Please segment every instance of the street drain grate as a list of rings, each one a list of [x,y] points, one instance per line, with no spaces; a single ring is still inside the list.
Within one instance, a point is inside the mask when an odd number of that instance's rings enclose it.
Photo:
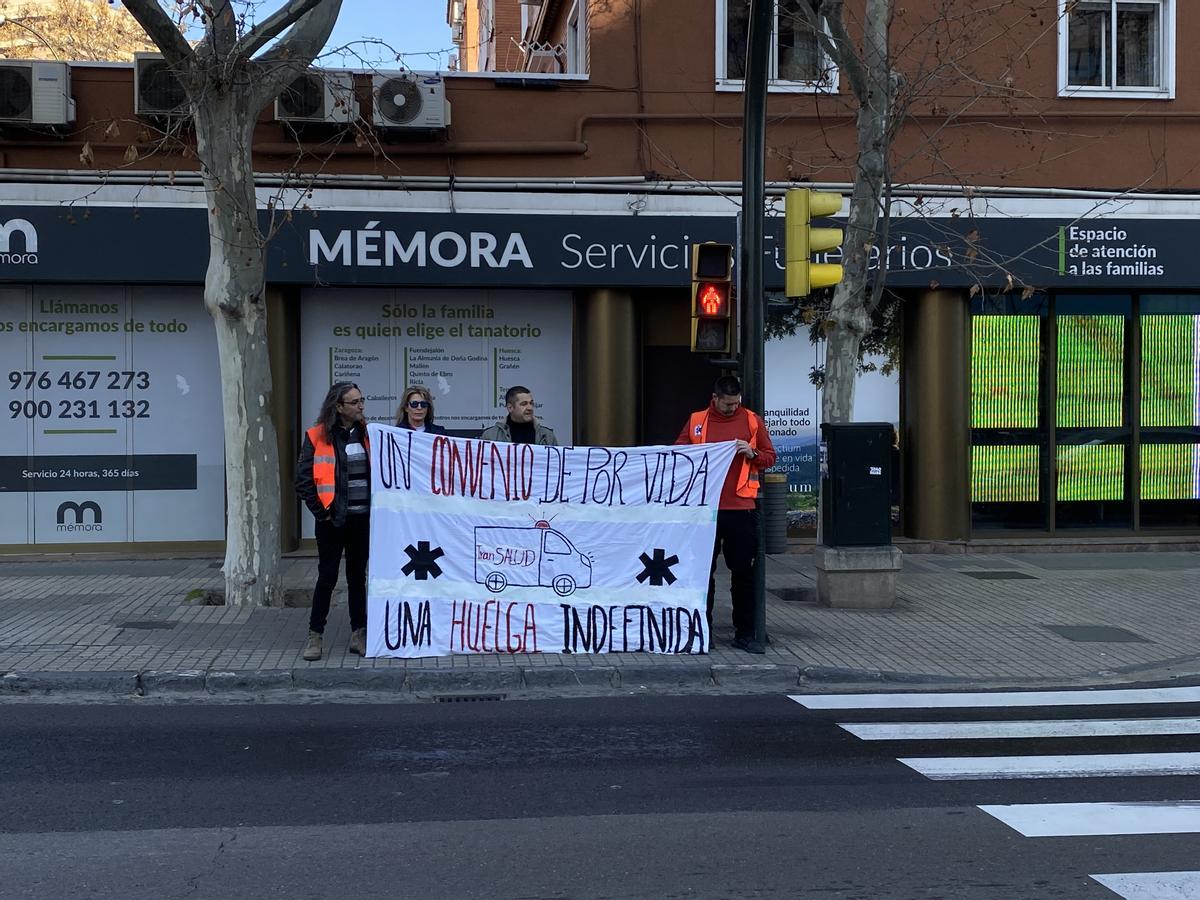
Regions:
[[[174,628],[176,624],[175,622],[155,620],[134,620],[126,622],[117,623],[117,627],[123,629],[152,630],[168,630]]]
[[[1003,570],[999,571],[963,571],[960,573],[979,580],[1036,580],[1036,576],[1021,572],[1008,570]]]
[[[443,694],[435,695],[433,699],[439,703],[487,702],[506,700],[507,694],[491,694],[473,693],[471,694]]]
[[[1048,630],[1068,640],[1076,642],[1102,642],[1111,643],[1124,642],[1155,643],[1153,641],[1126,629],[1111,626],[1091,625],[1042,625]]]

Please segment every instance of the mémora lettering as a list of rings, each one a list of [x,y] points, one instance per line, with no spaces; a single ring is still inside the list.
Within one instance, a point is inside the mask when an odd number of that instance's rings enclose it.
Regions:
[[[563,615],[563,653],[644,651],[666,653],[701,653],[707,648],[706,618],[703,609],[665,606],[656,611],[647,605],[579,606],[564,603],[560,605]]]
[[[332,242],[328,242],[320,229],[309,229],[309,264],[315,266],[322,262],[361,267],[392,267],[403,264],[424,268],[430,263],[442,268],[455,268],[465,265],[471,268],[507,268],[515,263],[527,269],[534,268],[531,257],[521,232],[511,232],[506,236],[503,250],[497,255],[500,241],[497,235],[489,232],[469,232],[465,236],[454,231],[442,231],[429,235],[423,230],[412,232],[405,236],[395,231],[379,229],[379,220],[372,220],[363,229],[338,231]]]

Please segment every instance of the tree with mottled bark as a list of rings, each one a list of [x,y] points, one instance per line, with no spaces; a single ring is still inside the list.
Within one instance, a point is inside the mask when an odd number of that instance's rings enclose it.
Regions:
[[[158,0],[123,0],[126,7],[158,47],[187,92],[208,207],[209,255],[203,299],[215,323],[222,388],[227,503],[226,552],[223,572],[227,605],[282,605],[279,459],[272,410],[272,387],[267,342],[264,257],[265,237],[259,225],[252,157],[252,135],[259,112],[308,67],[328,40],[341,9],[341,0],[290,0],[250,27],[232,0],[187,0],[204,36],[190,44]]]
[[[863,0],[860,46],[855,43],[848,30],[843,0],[813,0],[812,4],[795,4],[833,63],[848,82],[856,106],[857,155],[854,165],[855,174],[842,249],[843,279],[834,290],[831,306],[821,326],[826,343],[822,396],[822,422],[846,422],[852,418],[857,375],[863,340],[872,328],[872,315],[882,299],[884,278],[869,279],[871,248],[879,243],[878,226],[887,206],[887,174],[893,121],[901,79],[890,64],[889,33],[893,0]]]

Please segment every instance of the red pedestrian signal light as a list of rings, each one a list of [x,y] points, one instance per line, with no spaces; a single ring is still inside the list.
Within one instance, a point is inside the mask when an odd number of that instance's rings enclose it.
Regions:
[[[726,282],[713,282],[703,281],[698,283],[695,295],[695,304],[694,315],[702,317],[729,317],[729,307],[730,284]]]
[[[730,244],[709,242],[692,245],[692,302],[691,306],[692,332],[691,348],[693,352],[731,353],[733,338],[732,300],[733,248]]]

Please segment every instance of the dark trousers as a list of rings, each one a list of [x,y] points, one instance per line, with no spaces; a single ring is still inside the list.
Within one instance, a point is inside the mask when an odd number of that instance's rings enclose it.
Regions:
[[[369,514],[348,515],[344,525],[340,527],[326,521],[318,521],[314,527],[318,551],[318,577],[313,593],[310,626],[311,631],[323,633],[330,607],[332,592],[337,583],[343,552],[345,556],[349,614],[351,628],[355,630],[366,627],[366,577],[369,547]]]
[[[754,575],[757,552],[757,509],[744,510],[719,510],[717,516],[716,535],[711,568],[707,604],[708,623],[711,633],[715,595],[715,576],[718,554],[723,552],[725,563],[731,573],[731,592],[733,625],[737,636],[752,637],[754,629]]]

